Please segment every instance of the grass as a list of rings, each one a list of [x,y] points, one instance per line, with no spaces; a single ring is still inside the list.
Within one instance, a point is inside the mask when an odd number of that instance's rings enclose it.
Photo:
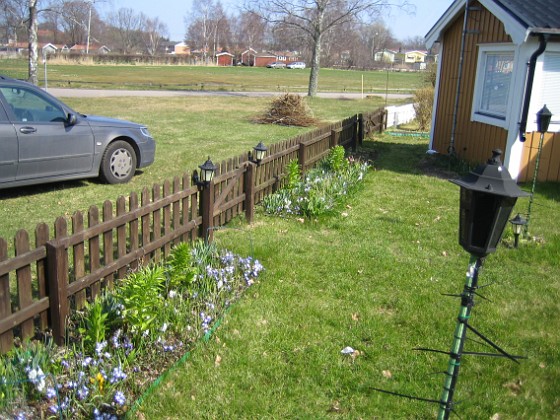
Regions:
[[[141,122],[147,124],[157,143],[155,163],[139,172],[130,183],[122,185],[105,185],[96,179],[48,184],[30,187],[0,190],[0,237],[4,237],[11,246],[13,238],[18,229],[25,229],[32,235],[38,223],[44,222],[51,226],[57,216],[70,217],[76,210],[85,211],[92,205],[100,205],[106,200],[114,201],[121,195],[127,196],[131,191],[141,192],[144,187],[150,188],[155,184],[185,173],[190,173],[210,155],[215,163],[248,151],[260,141],[268,145],[291,137],[310,129],[257,124],[252,123],[249,119],[266,109],[271,98],[219,98],[215,97],[193,98],[152,98],[145,100],[128,97],[98,99],[83,99],[69,98],[66,102],[78,111],[88,114],[98,114]],[[350,100],[340,100],[313,98],[307,100],[316,117],[323,121],[337,121],[362,111],[372,111],[383,105],[382,99]]]
[[[447,356],[411,350],[417,346],[447,351],[451,344],[460,301],[440,294],[461,292],[469,256],[457,243],[459,190],[446,180],[452,169],[426,155],[426,139],[386,137],[366,144],[365,153],[375,157],[375,170],[366,177],[365,187],[339,215],[313,220],[278,219],[258,214],[254,224],[247,227],[242,221],[215,234],[217,243],[243,255],[253,253],[267,268],[260,283],[229,311],[207,343],[200,343],[184,362],[143,398],[134,418],[196,418],[435,418],[438,406],[375,392],[375,388],[438,400],[442,391],[443,375],[436,375],[447,367]],[[542,185],[534,200],[540,204],[531,217],[531,232],[539,241],[523,241],[518,250],[510,248],[513,240],[509,227],[499,251],[488,257],[480,277],[481,285],[492,285],[479,291],[488,301],[479,297],[470,323],[510,353],[529,356],[518,365],[501,358],[464,357],[456,392],[457,410],[461,418],[557,418],[560,405],[558,390],[560,367],[558,303],[560,295],[560,268],[557,260],[560,250],[560,227],[547,221],[558,218],[560,191],[557,184]],[[489,352],[489,348],[468,340],[465,350]],[[353,357],[340,354],[347,345],[358,351]],[[525,211],[528,200],[520,200],[516,210]]]
[[[222,67],[151,65],[102,65],[66,63],[48,63],[47,68],[47,81],[49,87],[62,87],[108,89],[212,90],[245,91],[307,92],[310,69],[300,70],[274,69],[251,67]],[[376,93],[410,93],[422,85],[423,73],[411,72],[359,71],[325,69],[320,69],[319,82],[319,92],[353,92]],[[27,79],[27,64],[24,60],[0,59],[1,73],[14,78]],[[41,64],[38,74],[40,85],[44,86],[44,68]]]

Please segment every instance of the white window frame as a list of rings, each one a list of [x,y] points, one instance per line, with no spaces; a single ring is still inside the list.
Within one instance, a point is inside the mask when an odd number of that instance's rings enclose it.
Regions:
[[[514,87],[516,56],[516,50],[513,44],[500,44],[491,44],[479,45],[477,67],[472,106],[471,116],[471,120],[504,128],[509,126],[508,120],[509,114],[507,108],[503,115],[493,115],[480,109],[480,105],[483,95],[484,83],[486,59],[490,55],[501,54],[511,54],[513,63],[512,76],[510,80],[510,84],[506,101],[508,104],[512,96],[512,91]]]

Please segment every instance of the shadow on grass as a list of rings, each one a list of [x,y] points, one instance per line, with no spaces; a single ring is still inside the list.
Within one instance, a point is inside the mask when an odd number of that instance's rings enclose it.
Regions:
[[[0,200],[5,199],[11,199],[29,196],[39,195],[52,192],[84,187],[88,184],[83,180],[77,180],[71,181],[56,182],[45,184],[26,186],[14,187],[0,190]]]
[[[446,179],[456,178],[469,169],[465,165],[461,165],[446,156],[438,155],[430,155],[426,153],[428,149],[428,143],[425,141],[420,141],[416,138],[396,137],[392,138],[388,137],[383,137],[382,139],[364,142],[362,149],[369,159],[373,161],[376,169],[408,174],[414,174],[430,176]]]

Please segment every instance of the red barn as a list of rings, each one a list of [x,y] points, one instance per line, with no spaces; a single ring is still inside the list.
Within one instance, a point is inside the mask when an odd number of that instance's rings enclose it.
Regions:
[[[221,52],[216,55],[216,59],[218,67],[219,66],[233,66],[233,62],[234,56],[231,54],[227,52]]]

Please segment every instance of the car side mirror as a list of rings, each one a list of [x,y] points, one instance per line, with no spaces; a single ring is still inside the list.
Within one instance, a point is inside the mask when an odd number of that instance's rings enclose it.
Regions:
[[[72,113],[68,113],[67,116],[66,124],[69,126],[72,126],[76,124],[77,122],[77,118],[76,114]]]

